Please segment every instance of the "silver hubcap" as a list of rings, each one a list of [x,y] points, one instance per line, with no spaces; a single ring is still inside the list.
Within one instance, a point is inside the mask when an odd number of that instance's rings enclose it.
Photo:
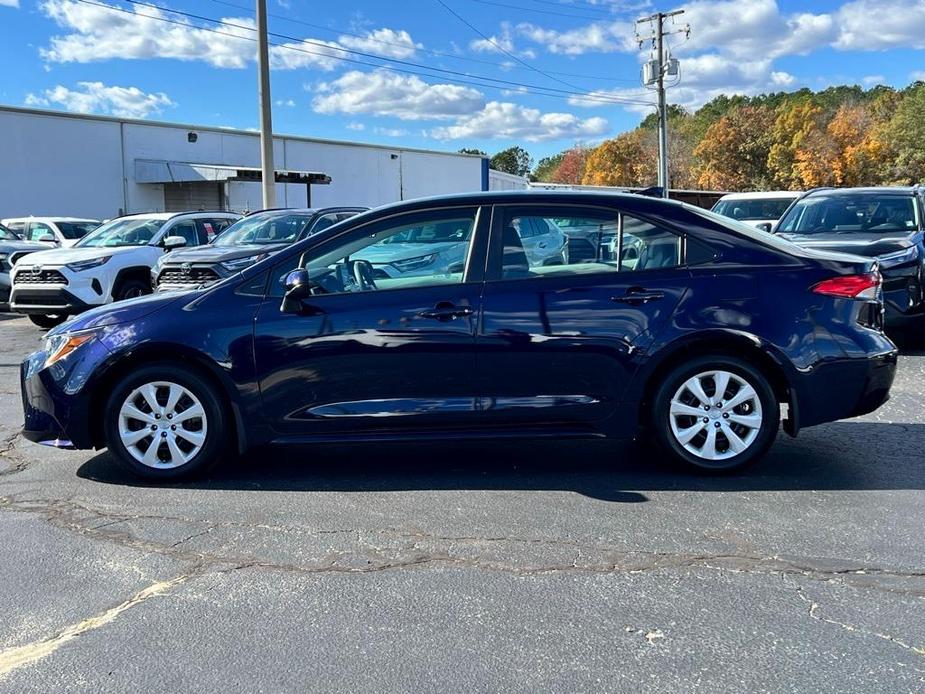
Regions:
[[[198,454],[205,442],[207,434],[207,418],[201,403],[187,388],[171,382],[159,381],[143,385],[133,390],[125,400],[119,412],[119,432],[122,443],[131,455],[142,464],[157,469],[174,468],[185,464]]]
[[[707,461],[720,461],[732,458],[746,451],[756,440],[762,424],[762,412],[760,400],[754,387],[737,374],[721,370],[701,372],[683,383],[673,396],[670,404],[669,417],[672,434],[681,446],[692,454]]]

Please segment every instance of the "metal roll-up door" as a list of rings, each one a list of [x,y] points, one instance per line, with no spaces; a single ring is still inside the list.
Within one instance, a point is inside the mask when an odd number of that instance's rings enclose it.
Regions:
[[[206,210],[213,211],[222,209],[222,183],[211,181],[199,182],[164,183],[165,207],[166,212],[176,212]]]

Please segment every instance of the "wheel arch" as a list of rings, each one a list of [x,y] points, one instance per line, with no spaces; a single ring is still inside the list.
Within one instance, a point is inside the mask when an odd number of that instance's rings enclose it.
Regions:
[[[110,293],[113,298],[118,288],[126,281],[132,279],[136,279],[146,283],[150,288],[151,282],[150,274],[152,269],[147,266],[127,266],[119,270],[116,275],[111,286]]]
[[[242,454],[247,447],[246,433],[235,388],[227,376],[206,356],[183,345],[150,343],[139,346],[127,353],[116,356],[107,363],[96,379],[89,407],[89,412],[102,414],[91,419],[90,433],[94,447],[105,447],[103,412],[107,399],[120,380],[131,374],[135,369],[157,363],[164,364],[180,364],[194,371],[212,385],[223,398],[226,411],[239,450]]]
[[[662,379],[674,368],[690,358],[709,355],[724,355],[747,360],[767,378],[780,403],[787,405],[788,413],[784,425],[785,432],[795,437],[798,431],[798,403],[785,362],[785,357],[771,345],[754,335],[741,331],[718,329],[679,339],[661,348],[640,372],[637,377],[640,408],[639,412],[640,422],[647,424],[650,418],[653,397]]]

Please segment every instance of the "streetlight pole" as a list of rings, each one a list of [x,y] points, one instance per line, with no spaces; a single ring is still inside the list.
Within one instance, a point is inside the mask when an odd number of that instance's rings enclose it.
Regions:
[[[260,132],[262,189],[263,209],[276,208],[275,180],[270,85],[270,75],[268,45],[268,30],[266,0],[257,0],[256,12],[258,39],[258,93],[260,105]]]

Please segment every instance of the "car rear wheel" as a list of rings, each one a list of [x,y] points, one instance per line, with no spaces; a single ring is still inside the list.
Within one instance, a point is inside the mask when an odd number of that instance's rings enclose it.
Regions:
[[[716,355],[696,358],[673,369],[662,382],[653,399],[653,432],[660,446],[676,461],[700,471],[727,472],[739,469],[762,458],[774,440],[779,427],[780,406],[771,386],[764,374],[746,361],[731,357]]]
[[[35,325],[44,329],[50,329],[59,325],[67,319],[68,315],[61,315],[57,314],[53,315],[29,314],[29,318]]]
[[[227,429],[224,423],[222,404],[214,388],[196,373],[180,365],[163,365],[146,367],[135,372],[116,386],[106,405],[104,431],[108,448],[119,463],[134,474],[151,479],[180,479],[203,472],[219,461],[227,451],[226,441]]]

